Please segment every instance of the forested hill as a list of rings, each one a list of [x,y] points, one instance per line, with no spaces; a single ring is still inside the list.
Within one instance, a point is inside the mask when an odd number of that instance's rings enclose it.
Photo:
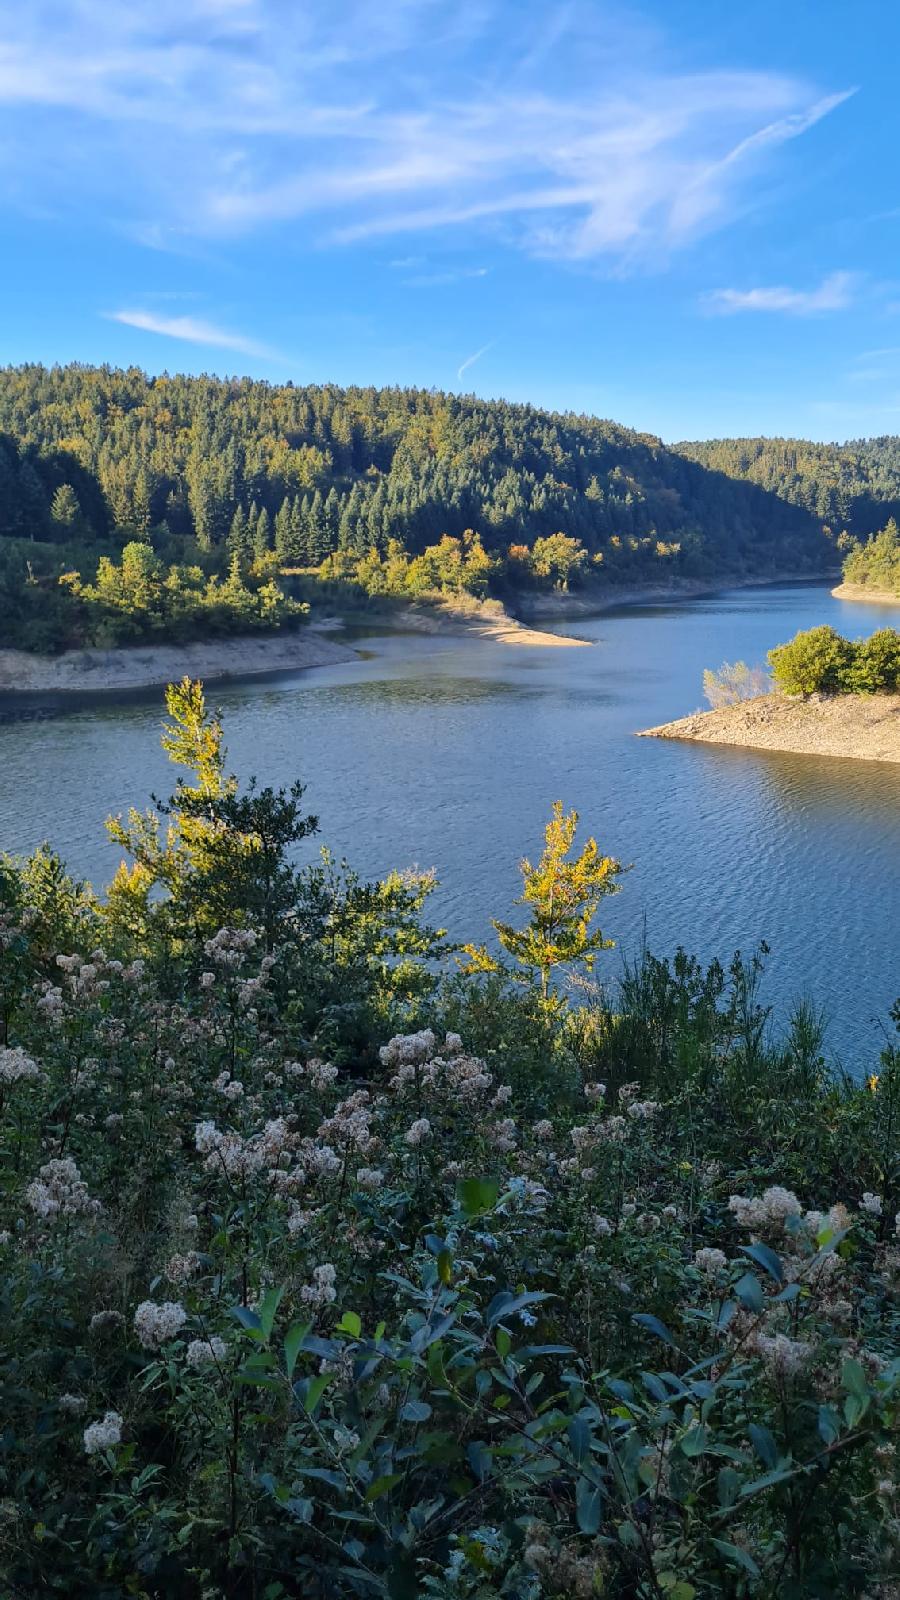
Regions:
[[[845,531],[857,537],[871,534],[882,528],[890,517],[900,517],[900,436],[885,436],[838,445],[779,438],[724,439],[681,443],[672,447],[680,454],[714,472],[757,485],[790,504],[802,508],[837,533]]]
[[[835,561],[817,512],[729,476],[727,456],[720,471],[611,422],[431,391],[282,385],[204,377],[148,377],[138,369],[30,366],[0,369],[0,537],[102,544],[120,537],[194,542],[200,553],[240,547],[252,522],[254,548],[267,544],[285,564],[318,564],[335,549],[361,556],[395,538],[411,553],[470,528],[494,551],[559,532],[581,540],[610,580],[653,578],[663,569],[687,574],[757,574],[788,569],[816,571]]]

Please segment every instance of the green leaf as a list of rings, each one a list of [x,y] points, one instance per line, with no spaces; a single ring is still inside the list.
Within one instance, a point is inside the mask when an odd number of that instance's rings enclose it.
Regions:
[[[475,1217],[493,1209],[497,1202],[500,1190],[500,1183],[494,1178],[466,1178],[458,1181],[456,1192],[458,1205],[466,1217]]]
[[[744,1307],[754,1313],[758,1313],[762,1311],[764,1303],[763,1291],[758,1279],[753,1274],[748,1272],[742,1276],[734,1286],[734,1291],[738,1299]]]
[[[485,1320],[487,1328],[493,1328],[500,1321],[531,1305],[541,1303],[551,1297],[543,1291],[527,1291],[514,1295],[508,1291],[501,1291],[492,1300],[486,1309]]]
[[[361,1319],[355,1311],[344,1311],[336,1328],[336,1332],[348,1334],[352,1339],[358,1339],[362,1331],[362,1324]]]
[[[758,1565],[748,1553],[739,1547],[723,1540],[713,1539],[712,1542],[714,1546],[723,1557],[732,1564],[747,1572],[754,1578],[759,1578],[761,1574]]]
[[[582,1417],[576,1415],[571,1418],[568,1424],[567,1433],[575,1464],[580,1467],[589,1455],[592,1437],[590,1427]]]
[[[841,1380],[845,1389],[861,1398],[868,1398],[868,1385],[864,1369],[858,1360],[851,1358],[847,1358],[842,1362]]]
[[[284,1343],[285,1360],[288,1379],[292,1380],[297,1360],[304,1340],[312,1325],[311,1323],[301,1324],[297,1323],[291,1325],[285,1336]]]
[[[720,1506],[727,1509],[735,1504],[739,1495],[741,1480],[739,1474],[731,1467],[722,1467],[717,1476],[717,1493]]]
[[[593,1535],[597,1533],[600,1525],[602,1506],[602,1488],[592,1483],[586,1476],[580,1476],[576,1489],[576,1515],[577,1525],[582,1534]]]
[[[270,1338],[278,1308],[284,1293],[284,1287],[273,1287],[266,1292],[259,1304],[258,1309],[261,1328],[266,1341]]]
[[[432,1414],[432,1407],[427,1403],[421,1400],[411,1399],[404,1404],[399,1413],[400,1420],[405,1422],[420,1423],[428,1420]]]
[[[449,1286],[452,1282],[452,1264],[453,1260],[451,1251],[447,1248],[443,1248],[438,1255],[437,1260],[437,1267],[439,1280],[445,1286]]]
[[[774,1468],[778,1459],[778,1451],[776,1442],[771,1432],[765,1427],[751,1422],[748,1428],[748,1435],[756,1453],[767,1468]]]
[[[673,1348],[678,1348],[676,1342],[668,1329],[658,1318],[651,1314],[639,1313],[631,1317],[634,1323],[646,1329],[667,1345]]]
[[[830,1446],[840,1435],[840,1420],[838,1414],[832,1406],[824,1404],[819,1407],[818,1416],[818,1430],[821,1437],[826,1446]]]
[[[302,1403],[307,1414],[312,1415],[319,1403],[331,1379],[332,1374],[326,1373],[310,1378],[302,1388]]]
[[[759,1265],[780,1285],[784,1280],[782,1263],[778,1255],[767,1245],[759,1242],[741,1247],[742,1252]]]
[[[232,1314],[245,1330],[251,1338],[260,1341],[265,1338],[260,1317],[254,1309],[241,1305],[232,1308]]]
[[[370,1503],[389,1493],[394,1486],[403,1481],[403,1473],[392,1473],[383,1475],[375,1479],[366,1491],[365,1500]]]

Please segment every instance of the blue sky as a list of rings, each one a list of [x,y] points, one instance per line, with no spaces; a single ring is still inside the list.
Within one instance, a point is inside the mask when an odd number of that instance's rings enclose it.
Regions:
[[[895,85],[900,9],[883,0],[753,0],[752,6],[673,0],[637,7],[573,0],[2,0],[0,11],[0,269],[4,280],[2,361],[103,361],[171,371],[245,372],[277,381],[428,385],[600,414],[671,439],[773,432],[831,439],[900,431],[900,169],[900,102]]]

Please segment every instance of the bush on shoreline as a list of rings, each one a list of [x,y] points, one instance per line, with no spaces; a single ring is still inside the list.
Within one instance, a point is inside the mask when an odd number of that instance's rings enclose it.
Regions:
[[[61,1593],[98,1600],[294,1600],[609,1596],[611,1600],[818,1600],[827,1595],[893,1600],[900,1545],[897,1485],[900,1055],[889,1045],[866,1082],[827,1071],[816,1017],[799,1006],[783,1039],[773,1037],[757,992],[763,956],[704,969],[683,953],[627,968],[617,993],[542,982],[550,958],[583,966],[606,946],[589,917],[618,867],[589,846],[571,860],[575,821],[557,815],[542,862],[524,875],[534,939],[507,938],[515,973],[499,958],[450,974],[445,937],[422,919],[433,879],[404,873],[370,885],[330,858],[298,868],[293,851],[318,825],[302,811],[302,790],[237,789],[198,684],[169,690],[168,754],[188,771],[160,816],[133,812],[112,829],[129,856],[104,898],[70,879],[51,851],[0,866],[0,1266],[3,1447],[0,1451],[0,1575],[10,1596]],[[545,916],[566,888],[565,925]]]
[[[770,650],[768,658],[776,686],[785,693],[795,695],[900,692],[900,632],[889,628],[879,629],[867,639],[856,642],[845,639],[829,625],[799,632],[791,641]]]

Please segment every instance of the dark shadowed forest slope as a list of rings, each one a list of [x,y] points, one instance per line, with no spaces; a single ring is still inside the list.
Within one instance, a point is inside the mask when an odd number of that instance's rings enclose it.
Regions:
[[[889,518],[900,516],[900,436],[886,436],[837,445],[782,438],[725,439],[681,443],[673,447],[678,453],[713,472],[757,486],[804,510],[839,535],[843,530],[856,537],[869,535],[882,528]]]

